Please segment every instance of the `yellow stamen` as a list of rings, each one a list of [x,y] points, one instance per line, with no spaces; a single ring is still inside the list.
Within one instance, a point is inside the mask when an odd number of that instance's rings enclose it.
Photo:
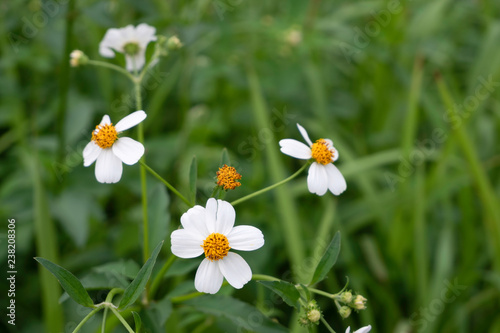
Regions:
[[[323,139],[319,139],[313,144],[311,148],[312,150],[312,156],[316,161],[317,162],[323,165],[326,165],[332,162],[332,158],[334,154],[334,152],[329,145],[327,141]]]
[[[115,128],[112,124],[107,124],[103,125],[97,125],[95,130],[92,133],[92,138],[91,140],[95,142],[100,148],[105,149],[111,147],[118,138],[118,134]]]
[[[212,233],[205,239],[202,246],[204,250],[205,257],[211,261],[216,261],[223,258],[227,256],[228,252],[231,248],[229,246],[229,242],[226,236],[218,233]]]
[[[225,164],[221,169],[220,167],[218,172],[217,170],[217,185],[223,187],[225,191],[230,189],[232,190],[241,185],[242,184],[236,180],[238,180],[242,178],[242,176],[238,173],[234,167],[230,167]]]

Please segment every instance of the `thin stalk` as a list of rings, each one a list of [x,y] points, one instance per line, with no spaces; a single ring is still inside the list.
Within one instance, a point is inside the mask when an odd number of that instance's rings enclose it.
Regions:
[[[252,280],[270,281],[282,281],[278,278],[276,278],[268,275],[260,274],[253,274],[252,276]]]
[[[73,331],[73,333],[77,333],[89,319],[104,307],[106,306],[103,304],[97,307],[93,310],[85,317],[82,320],[78,325]]]
[[[92,65],[100,67],[103,67],[114,70],[123,74],[128,77],[131,81],[135,83],[137,80],[137,78],[128,72],[128,71],[123,68],[113,64],[101,61],[95,60],[91,60],[89,59],[86,64],[88,65]]]
[[[115,308],[111,306],[112,307],[109,307],[111,310],[120,321],[127,330],[131,333],[135,333],[133,329],[130,327],[126,321]]]
[[[119,288],[113,288],[108,294],[106,298],[105,302],[110,303],[112,303],[113,296],[119,293],[123,293],[124,291],[123,289]],[[109,308],[107,307],[105,307],[103,315],[103,318],[101,328],[101,332],[104,333],[105,333],[106,323],[107,316]]]
[[[192,203],[187,200],[180,192],[157,173],[151,168],[141,160],[138,162],[150,173],[156,178],[160,181],[176,195],[184,202],[190,207],[192,207]]]
[[[332,333],[336,333],[333,329],[326,321],[323,317],[322,315],[321,318],[320,318],[322,322],[328,330]]]
[[[156,292],[166,273],[175,261],[178,258],[174,255],[171,255],[157,274],[153,282],[149,291],[149,298],[152,300]]]
[[[310,162],[304,164],[299,170],[292,175],[285,179],[267,187],[255,192],[236,200],[230,203],[234,206],[240,203],[259,195],[271,190],[277,187],[286,183],[295,178],[308,166],[309,166]]]

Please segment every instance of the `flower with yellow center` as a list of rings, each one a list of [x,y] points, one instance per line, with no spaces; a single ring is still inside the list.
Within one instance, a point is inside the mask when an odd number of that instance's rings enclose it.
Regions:
[[[145,65],[146,59],[145,55],[147,46],[150,42],[157,40],[155,28],[143,23],[135,27],[131,25],[118,29],[114,28],[108,29],[99,46],[99,53],[104,57],[111,58],[115,58],[115,51],[125,54],[126,66],[128,71],[140,70]]]
[[[230,167],[225,164],[224,165],[224,166],[218,170],[216,174],[217,178],[217,185],[224,188],[224,190],[233,190],[237,187],[241,186],[241,182],[236,181],[241,179],[242,177],[236,170],[234,167]]]
[[[144,146],[139,142],[127,137],[118,137],[121,132],[135,126],[141,122],[146,118],[146,113],[142,110],[132,113],[121,120],[115,125],[113,125],[108,115],[104,116],[101,122],[92,133],[91,141],[86,146],[83,151],[84,165],[86,168],[96,161],[95,173],[96,179],[102,183],[117,183],[121,178],[123,169],[122,162],[128,165],[132,165],[138,162],[144,153]]]
[[[307,180],[308,188],[310,192],[322,196],[329,190],[335,195],[339,195],[346,190],[346,183],[344,177],[333,163],[337,160],[339,156],[338,151],[334,148],[331,140],[327,139],[320,139],[313,143],[310,139],[306,130],[301,125],[297,124],[298,129],[309,146],[303,143],[293,139],[284,139],[279,142],[282,152],[287,155],[300,159],[314,159],[309,169]]]
[[[230,250],[250,251],[258,249],[264,245],[264,238],[262,232],[257,228],[245,225],[234,227],[235,217],[235,211],[232,205],[225,201],[210,198],[205,207],[197,205],[191,208],[181,216],[182,229],[175,230],[171,235],[171,250],[173,254],[181,258],[194,258],[204,254],[205,258],[199,266],[195,276],[195,288],[201,292],[213,294],[218,293],[224,278],[235,288],[240,289],[252,278],[252,272],[249,266],[243,258]]]

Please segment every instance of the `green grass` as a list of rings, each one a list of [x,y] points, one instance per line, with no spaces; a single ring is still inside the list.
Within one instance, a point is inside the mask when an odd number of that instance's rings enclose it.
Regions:
[[[368,309],[341,320],[332,301],[317,297],[327,321],[338,332],[371,324],[374,332],[497,332],[500,285],[500,156],[498,147],[500,119],[500,5],[494,1],[403,1],[393,8],[390,1],[300,1],[278,2],[252,1],[69,1],[76,7],[68,12],[69,4],[42,7],[41,2],[16,0],[0,5],[0,89],[0,210],[3,219],[16,218],[17,307],[18,323],[15,328],[1,321],[1,332],[72,332],[67,323],[78,323],[85,315],[73,301],[57,302],[61,293],[56,280],[31,259],[40,255],[72,271],[79,279],[100,265],[126,258],[143,264],[140,165],[125,166],[123,178],[117,185],[98,184],[94,177],[94,166],[84,169],[81,153],[93,129],[105,113],[116,121],[135,110],[133,85],[125,78],[104,67],[68,68],[68,50],[81,49],[92,59],[124,65],[123,57],[107,60],[98,55],[98,45],[106,29],[144,22],[156,27],[159,35],[177,34],[185,46],[162,59],[142,88],[143,108],[149,114],[144,126],[147,164],[192,201],[191,160],[197,156],[196,204],[204,205],[212,191],[223,148],[227,148],[232,162],[242,176],[242,186],[225,195],[230,202],[288,177],[304,164],[279,152],[278,140],[288,137],[303,141],[296,127],[297,121],[307,129],[312,140],[331,138],[340,155],[337,165],[347,179],[347,192],[336,198],[330,192],[321,198],[308,192],[305,173],[284,186],[235,206],[238,223],[260,227],[267,243],[258,253],[244,253],[254,272],[303,283],[312,273],[312,265],[338,229],[342,233],[342,246],[338,263],[318,288],[334,293],[341,289],[349,276],[350,287],[367,298]],[[212,332],[235,331],[235,326],[221,317],[203,314],[181,303],[176,303],[166,325],[168,332]],[[240,291],[224,290],[299,332],[292,311],[286,305],[274,303],[270,293],[251,282]],[[173,291],[179,296],[192,292],[193,269],[154,287],[159,298]],[[170,235],[188,206],[169,191]],[[0,228],[0,263],[6,263],[6,226]],[[62,198],[74,207],[78,217],[57,210]],[[171,256],[168,236],[157,261],[162,264]],[[110,314],[106,331],[120,332],[118,321]],[[303,36],[296,44],[286,41],[293,28]],[[98,332],[100,321],[86,323],[83,332]],[[95,290],[90,293],[96,303],[104,301],[106,295]],[[467,286],[455,294],[447,289],[448,283]],[[147,174],[147,189],[154,189],[158,180]],[[146,327],[152,320],[141,315]],[[459,111],[454,105],[470,105]],[[316,332],[327,332],[321,324]]]

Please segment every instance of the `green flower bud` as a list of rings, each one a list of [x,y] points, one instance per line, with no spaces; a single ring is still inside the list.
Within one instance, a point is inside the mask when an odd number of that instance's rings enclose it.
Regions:
[[[77,67],[83,65],[84,65],[88,62],[88,58],[82,51],[78,50],[73,50],[70,54],[70,65],[73,67]]]
[[[317,324],[319,321],[321,317],[321,313],[319,310],[315,309],[314,309],[307,312],[307,319],[312,323],[313,323]]]
[[[360,295],[357,295],[351,305],[351,307],[357,310],[362,310],[366,309],[366,305],[365,304],[367,300],[367,299]]]
[[[340,298],[339,300],[344,303],[347,304],[351,303],[353,299],[353,296],[351,292],[349,291],[345,291],[347,292],[343,292],[340,296]]]
[[[173,50],[175,50],[181,48],[183,45],[179,38],[178,37],[174,35],[168,39],[167,44],[168,49]]]
[[[339,311],[340,316],[344,319],[348,318],[352,312],[351,308],[347,306],[343,306],[339,309],[338,313]]]

